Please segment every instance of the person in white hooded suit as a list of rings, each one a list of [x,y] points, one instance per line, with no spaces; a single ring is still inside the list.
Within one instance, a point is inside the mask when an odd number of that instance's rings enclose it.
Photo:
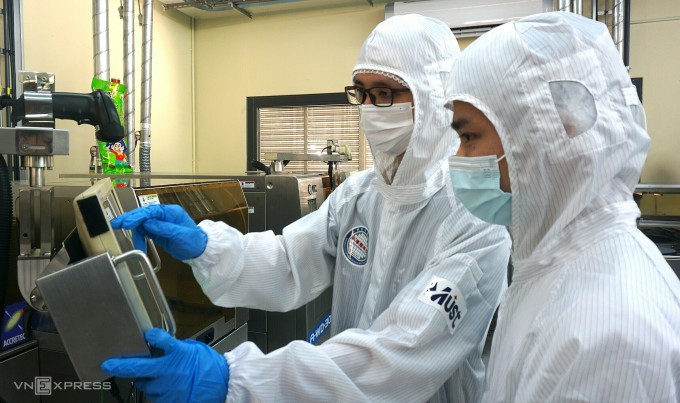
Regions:
[[[331,338],[319,346],[298,340],[265,355],[251,342],[244,343],[225,355],[227,366],[216,355],[192,361],[185,352],[165,371],[159,358],[107,360],[102,367],[112,375],[150,379],[152,385],[144,384],[145,391],[160,399],[172,399],[180,387],[215,401],[226,395],[229,401],[275,401],[410,402],[425,401],[476,402],[481,398],[485,369],[481,355],[491,319],[506,285],[510,243],[506,228],[478,220],[456,201],[449,181],[447,160],[458,144],[450,134],[451,111],[444,109],[444,81],[460,48],[448,27],[440,21],[416,15],[393,17],[379,24],[364,43],[352,76],[354,85],[346,89],[351,102],[360,103],[360,118],[375,160],[374,168],[352,175],[340,185],[318,209],[284,228],[280,237],[270,232],[242,234],[221,222],[203,221],[197,226],[171,206],[149,206],[130,212],[111,222],[114,227],[130,228],[139,235],[148,235],[175,256],[188,262],[204,291],[215,304],[228,307],[241,306],[272,311],[289,311],[315,299],[324,290],[333,285]],[[169,372],[186,374],[181,379]],[[219,386],[228,382],[228,390]]]
[[[487,375],[484,402],[677,402],[680,398],[680,282],[655,245],[636,228],[640,212],[632,197],[649,147],[643,108],[605,24],[566,12],[554,12],[527,17],[491,30],[466,48],[454,64],[448,85],[448,106],[454,110],[452,124],[462,142],[457,154],[449,160],[455,195],[479,218],[509,226],[513,242],[513,278],[500,306]]]

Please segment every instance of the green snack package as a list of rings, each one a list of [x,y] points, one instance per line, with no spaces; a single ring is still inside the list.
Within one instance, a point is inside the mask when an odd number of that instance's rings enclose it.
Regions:
[[[129,164],[125,153],[127,149],[126,139],[124,138],[117,142],[110,143],[101,141],[97,141],[102,164],[102,172],[105,174],[130,173],[135,172]],[[112,81],[108,81],[95,77],[92,81],[92,90],[100,89],[108,92],[111,96],[119,116],[120,121],[123,122],[123,99],[127,87],[116,80]]]

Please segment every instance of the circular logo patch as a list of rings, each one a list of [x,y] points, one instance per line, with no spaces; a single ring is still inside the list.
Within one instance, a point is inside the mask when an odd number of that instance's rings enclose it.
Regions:
[[[360,226],[351,229],[345,236],[343,242],[343,252],[346,259],[352,264],[362,266],[366,264],[368,256],[368,249],[369,233],[367,227]]]

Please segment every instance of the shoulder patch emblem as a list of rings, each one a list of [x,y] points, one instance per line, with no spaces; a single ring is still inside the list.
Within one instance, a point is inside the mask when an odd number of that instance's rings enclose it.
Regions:
[[[368,255],[368,249],[369,233],[367,228],[363,226],[357,226],[348,231],[343,240],[343,253],[348,262],[357,266],[362,266],[367,263]]]
[[[455,284],[445,279],[434,276],[422,295],[421,300],[427,304],[434,307],[442,313],[446,320],[451,334],[455,331],[456,327],[463,318],[467,311],[466,302],[464,296]]]

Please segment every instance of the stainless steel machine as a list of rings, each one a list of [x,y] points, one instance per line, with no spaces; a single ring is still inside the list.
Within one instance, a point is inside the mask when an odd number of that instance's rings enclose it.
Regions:
[[[257,232],[270,230],[279,235],[285,226],[318,208],[330,192],[329,175],[279,172],[270,174],[258,173],[228,176],[232,179],[238,180],[248,203],[249,232]],[[330,332],[332,297],[331,287],[313,301],[294,311],[288,312],[271,312],[249,309],[248,339],[256,344],[264,352],[270,352],[295,340],[306,340],[316,345],[328,339]]]
[[[641,216],[638,221],[638,228],[656,244],[664,257],[676,274],[680,278],[680,185],[672,184],[640,184],[636,187],[634,196],[641,210]]]
[[[84,378],[73,364],[73,354],[87,354],[87,350],[69,351],[63,336],[47,312],[41,312],[29,306],[24,308],[20,325],[29,330],[28,336],[30,340],[0,354],[0,397],[10,401],[45,401],[64,402],[117,401],[121,395],[124,401],[129,394],[131,401],[141,401],[132,387],[132,380],[120,379],[102,384],[108,386],[107,390],[52,389],[49,396],[36,396],[28,386],[35,387],[35,378],[48,379],[54,384],[69,382],[73,384]],[[159,259],[161,269],[155,273],[175,324],[175,335],[181,339],[191,338],[205,342],[221,353],[228,351],[248,339],[248,309],[215,307],[202,292],[189,267],[158,248],[158,258],[152,257],[153,266]],[[144,177],[145,185],[141,187],[139,178],[131,178],[127,187],[115,188],[123,212],[150,203],[181,204],[197,222],[203,219],[221,220],[245,233],[248,229],[248,207],[239,182],[217,177],[209,179],[186,175],[160,179]],[[52,214],[54,239],[65,247],[72,241],[69,237],[75,225],[73,200],[90,186],[89,180],[77,179],[53,184]],[[96,310],[109,305],[105,302],[99,307],[84,306],[81,310],[82,315],[66,316],[73,333],[68,338],[77,337],[87,323],[97,326],[97,331],[84,333],[95,334],[108,326],[102,320],[103,315],[96,316]],[[91,285],[99,281],[110,282],[91,270],[86,269],[73,275],[83,278],[82,288],[95,290]],[[18,240],[20,225],[15,220],[12,238]],[[9,270],[16,285],[16,260]],[[105,265],[106,259],[92,262],[97,268]],[[18,254],[18,241],[14,242],[11,253]],[[121,303],[115,303],[109,309],[117,310]],[[12,298],[21,298],[18,292],[13,292]],[[76,286],[71,294],[79,293]],[[104,342],[105,337],[95,336]],[[110,302],[116,297],[106,298]]]

